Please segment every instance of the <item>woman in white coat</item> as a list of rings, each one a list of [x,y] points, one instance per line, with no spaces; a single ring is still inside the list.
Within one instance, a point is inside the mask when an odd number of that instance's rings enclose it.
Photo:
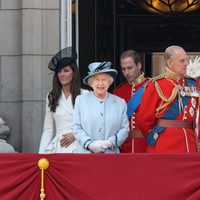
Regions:
[[[56,54],[51,60],[48,67],[50,70],[54,71],[52,90],[50,92],[47,96],[46,101],[46,112],[41,140],[39,149],[39,153],[72,153],[76,151],[77,143],[71,129],[72,118],[73,114],[73,109],[75,102],[75,98],[82,92],[87,92],[80,89],[80,78],[78,69],[76,61],[77,57],[75,52],[71,47],[67,47]]]
[[[94,90],[84,95],[79,96],[76,98],[73,118],[72,129],[78,142],[82,145],[77,148],[77,153],[119,153],[119,148],[121,144],[125,141],[128,135],[129,129],[129,124],[127,116],[127,106],[125,101],[121,98],[108,92],[109,86],[113,83],[114,79],[117,75],[117,71],[111,68],[111,62],[97,62],[89,64],[89,75],[84,78],[83,82],[88,85]]]

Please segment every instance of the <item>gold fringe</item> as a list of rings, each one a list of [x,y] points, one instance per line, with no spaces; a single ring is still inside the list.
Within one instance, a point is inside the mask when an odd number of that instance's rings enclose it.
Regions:
[[[162,101],[158,108],[156,110],[156,115],[160,114],[160,113],[164,112],[165,109],[176,97],[178,93],[179,90],[177,86],[174,87],[172,91],[172,95],[169,98],[165,97],[157,81],[154,81],[155,87],[159,97],[163,100]],[[163,108],[164,110],[162,110]]]
[[[49,161],[45,158],[41,158],[38,162],[38,166],[41,170],[41,187],[40,200],[44,200],[45,196],[44,189],[44,170],[48,168],[49,166]]]

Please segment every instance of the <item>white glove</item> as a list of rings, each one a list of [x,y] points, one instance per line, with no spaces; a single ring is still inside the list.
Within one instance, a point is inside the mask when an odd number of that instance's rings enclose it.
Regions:
[[[192,78],[195,78],[200,77],[200,57],[198,56],[197,55],[193,62],[192,61],[190,58],[189,63],[186,69],[186,75]]]
[[[113,143],[109,140],[105,140],[104,142],[103,140],[104,147],[107,149],[113,149],[114,147]]]
[[[97,140],[93,142],[91,142],[88,146],[88,150],[89,148],[92,152],[97,153],[101,153],[106,152],[104,151],[108,148],[106,147],[110,144],[105,143],[105,141],[101,140]]]

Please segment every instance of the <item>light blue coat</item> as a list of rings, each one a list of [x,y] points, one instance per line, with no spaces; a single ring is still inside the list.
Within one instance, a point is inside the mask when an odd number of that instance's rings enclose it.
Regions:
[[[89,92],[89,93],[79,96],[76,99],[74,111],[73,116],[72,129],[75,136],[79,143],[81,144],[80,149],[77,149],[77,153],[91,153],[83,148],[89,140],[93,141],[98,140],[109,140],[116,146],[115,150],[110,150],[105,153],[119,152],[119,146],[125,141],[128,136],[129,128],[129,124],[127,116],[127,105],[125,101],[121,98],[115,95],[108,93],[107,97],[103,100],[99,99],[95,96],[93,92]]]

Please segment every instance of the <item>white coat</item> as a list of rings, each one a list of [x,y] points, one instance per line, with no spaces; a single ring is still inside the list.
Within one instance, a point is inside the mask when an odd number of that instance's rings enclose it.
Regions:
[[[48,96],[47,94],[46,103],[46,112],[43,129],[43,133],[41,139],[39,150],[39,153],[72,153],[76,151],[77,144],[78,145],[79,145],[77,141],[76,140],[71,144],[67,147],[61,147],[60,145],[60,141],[62,138],[63,134],[70,133],[72,133],[71,125],[72,121],[73,113],[73,107],[72,102],[71,95],[66,99],[63,90],[60,98],[58,102],[58,106],[56,108],[56,112],[51,112],[49,107],[48,104]],[[81,90],[82,95],[83,94],[89,92],[86,90]]]

